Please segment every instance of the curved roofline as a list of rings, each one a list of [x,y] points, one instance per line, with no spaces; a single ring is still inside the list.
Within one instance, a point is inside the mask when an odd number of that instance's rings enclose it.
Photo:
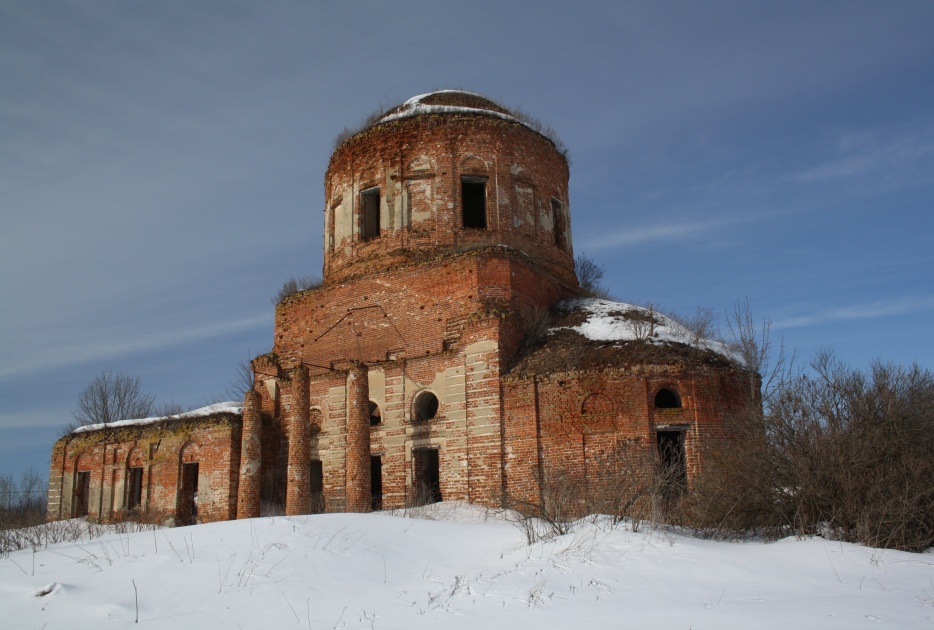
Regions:
[[[528,115],[518,115],[495,101],[481,94],[464,90],[452,89],[445,89],[416,95],[376,116],[371,116],[356,130],[351,132],[348,128],[338,135],[331,157],[344,145],[353,138],[379,125],[424,115],[437,115],[452,114],[490,116],[518,124],[548,140],[563,157],[569,162],[568,152],[566,147],[555,134],[554,130]],[[472,99],[477,99],[488,102],[497,109],[459,105],[446,105],[423,102],[437,95],[463,95]]]

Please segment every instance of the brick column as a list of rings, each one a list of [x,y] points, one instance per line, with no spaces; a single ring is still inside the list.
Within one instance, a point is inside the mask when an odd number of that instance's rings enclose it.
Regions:
[[[362,363],[354,362],[347,373],[346,386],[347,413],[346,472],[345,490],[346,498],[346,512],[365,512],[370,510],[371,493],[370,480],[369,399],[367,369]]]
[[[309,376],[307,368],[303,365],[299,365],[293,370],[289,438],[286,504],[286,515],[308,514],[310,510],[310,456],[309,393]]]
[[[253,389],[245,393],[242,420],[242,430],[241,461],[238,490],[237,519],[260,517],[261,457],[261,418],[259,394]]]

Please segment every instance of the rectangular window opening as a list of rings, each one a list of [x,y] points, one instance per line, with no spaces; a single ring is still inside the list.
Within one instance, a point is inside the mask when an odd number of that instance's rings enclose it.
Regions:
[[[553,197],[551,199],[552,222],[554,234],[554,241],[556,246],[562,249],[567,249],[566,238],[566,226],[562,203]]]
[[[462,205],[463,227],[473,229],[486,229],[487,225],[486,208],[486,182],[485,178],[469,177],[462,177]]]
[[[141,505],[142,491],[143,471],[143,467],[132,467],[128,469],[127,482],[127,487],[126,506],[128,510],[138,509]]]
[[[382,492],[382,467],[380,455],[371,455],[371,510],[376,511],[382,510],[382,501],[383,497]]]
[[[362,217],[361,234],[361,240],[367,240],[378,238],[380,234],[380,189],[377,187],[363,191],[361,194]]]

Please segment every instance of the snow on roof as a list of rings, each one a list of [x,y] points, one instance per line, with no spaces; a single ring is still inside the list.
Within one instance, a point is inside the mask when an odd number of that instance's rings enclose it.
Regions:
[[[87,425],[76,428],[72,433],[80,433],[94,431],[106,428],[111,428],[133,426],[140,426],[152,424],[167,420],[188,419],[193,419],[211,416],[225,413],[238,415],[242,413],[242,403],[229,401],[213,404],[186,412],[174,415],[134,419],[127,419],[105,424],[104,423]]]
[[[425,114],[475,114],[479,113],[492,116],[519,123],[528,126],[523,122],[508,114],[491,109],[456,105],[446,105],[430,104],[422,102],[428,97],[438,94],[465,94],[487,100],[484,96],[473,93],[455,90],[443,90],[435,92],[418,95],[407,100],[400,106],[380,118],[375,122],[378,124]]]
[[[622,341],[643,341],[654,344],[679,343],[698,348],[710,350],[742,365],[744,360],[722,343],[708,338],[700,338],[678,322],[654,310],[630,304],[594,298],[567,301],[564,305],[569,311],[582,310],[588,314],[586,320],[579,325],[556,328],[575,331],[590,340],[607,342]]]

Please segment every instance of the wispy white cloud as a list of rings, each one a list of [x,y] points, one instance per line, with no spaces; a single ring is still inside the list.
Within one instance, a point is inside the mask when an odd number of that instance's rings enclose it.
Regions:
[[[587,249],[597,250],[613,247],[639,245],[656,242],[664,242],[694,240],[698,239],[722,227],[726,222],[722,220],[715,220],[691,223],[668,220],[664,224],[619,229],[613,233],[605,234],[594,239],[586,240],[584,244]]]
[[[82,363],[116,358],[201,341],[256,328],[271,328],[273,315],[268,313],[174,330],[128,336],[112,340],[86,339],[63,346],[51,346],[36,350],[27,357],[17,357],[18,361],[4,361],[0,366],[0,379],[23,375],[40,370],[49,370]]]
[[[833,133],[831,156],[818,163],[793,173],[788,177],[793,182],[808,183],[857,177],[871,177],[891,179],[906,183],[931,180],[934,161],[934,128],[895,128],[881,127],[872,129],[837,131]]]
[[[901,300],[878,301],[819,310],[809,314],[786,318],[772,323],[774,328],[797,328],[822,325],[839,321],[868,320],[912,314],[934,310],[934,296],[915,298],[908,298]]]

